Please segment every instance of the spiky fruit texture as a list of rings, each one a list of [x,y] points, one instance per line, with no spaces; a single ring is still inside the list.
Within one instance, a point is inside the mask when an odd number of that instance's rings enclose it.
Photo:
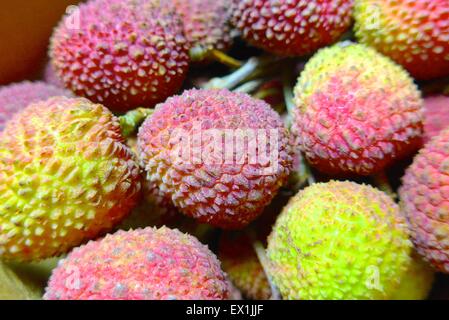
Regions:
[[[36,300],[40,299],[42,294],[37,286],[36,286],[26,278],[21,278],[11,267],[4,263],[5,262],[0,261],[0,300]]]
[[[179,90],[186,76],[189,62],[187,43],[183,33],[183,26],[178,16],[158,0],[91,0],[79,6],[79,10],[66,17],[56,29],[52,37],[50,53],[55,71],[64,84],[78,95],[86,97],[95,102],[101,103],[115,111],[124,111],[140,106],[151,107],[167,98]],[[79,26],[72,26],[79,19]]]
[[[159,229],[148,228],[125,232],[121,230],[98,241],[91,241],[87,244],[73,250],[53,273],[44,296],[45,299],[93,299],[156,300],[197,300],[220,300],[228,298],[230,288],[225,273],[220,269],[220,264],[215,255],[195,238],[177,230],[163,227]],[[68,287],[67,283],[74,285]]]
[[[424,126],[424,141],[425,143],[429,142],[432,138],[436,136],[442,131],[449,126],[449,97],[444,96],[436,96],[428,97],[424,99],[424,109],[425,113]]]
[[[110,229],[129,213],[136,203],[140,194],[140,170],[131,153],[125,145],[121,135],[118,120],[108,109],[82,98],[74,99],[62,97],[56,97],[29,106],[10,120],[0,135],[0,255],[1,259],[29,260],[44,258],[63,253],[82,242]]]
[[[139,131],[138,138],[139,156],[147,173],[147,182],[159,193],[159,197],[171,199],[177,208],[185,214],[206,223],[226,229],[242,228],[257,217],[271,200],[289,175],[291,163],[291,150],[287,133],[279,115],[264,102],[241,93],[234,93],[227,90],[187,90],[182,95],[169,98],[166,102],[157,106],[153,115],[144,122]]]
[[[399,208],[386,194],[369,186],[348,182],[332,182],[315,184],[300,192],[292,198],[279,217],[268,239],[267,255],[270,275],[284,299],[389,299],[397,289],[411,261],[410,254],[412,248],[405,219],[400,213]]]
[[[175,7],[183,22],[185,35],[190,45],[191,56],[197,60],[204,60],[209,52],[215,49],[222,51],[226,51],[231,46],[232,42],[231,28],[229,23],[230,15],[229,5],[231,0],[170,0]]]
[[[430,79],[449,75],[449,23],[449,2],[445,0],[355,0],[354,16],[355,20],[355,33],[360,42],[371,46],[394,60],[405,67],[416,79]]]
[[[310,1],[302,0],[298,1],[284,0],[245,0],[233,2],[231,21],[242,34],[243,38],[253,45],[275,54],[285,56],[298,56],[310,54],[320,48],[335,42],[350,26],[353,3],[353,0],[314,0]]]
[[[348,42],[342,42],[319,52],[308,62],[295,87],[295,103],[297,107],[294,111],[292,130],[297,137],[299,145],[309,162],[322,172],[333,175],[369,175],[380,171],[398,159],[405,157],[418,149],[421,144],[423,109],[423,102],[416,86],[406,72],[399,66],[370,48]]]
[[[431,290],[434,279],[434,271],[428,263],[424,262],[420,256],[413,250],[412,256],[412,260],[410,265],[407,271],[401,281],[399,287],[395,293],[392,297],[393,300],[423,300],[427,298]]]
[[[219,250],[218,256],[222,264],[223,269],[228,275],[233,284],[240,290],[245,298],[256,300],[268,300],[271,296],[271,289],[266,274],[259,261],[257,254],[253,248],[251,238],[247,235],[243,233],[227,232],[229,233],[223,233],[220,239]]]
[[[0,131],[3,129],[9,119],[16,113],[26,108],[29,104],[46,100],[51,97],[60,96],[72,97],[73,96],[70,91],[64,90],[53,86],[43,82],[33,82],[26,81],[18,83],[12,84],[6,86],[0,87]]]
[[[412,233],[412,237],[418,252],[437,269],[443,272],[449,273],[449,129],[446,129],[428,143],[424,147],[415,158],[413,163],[407,170],[403,180],[403,184],[400,190],[400,196],[403,211],[407,216]]]

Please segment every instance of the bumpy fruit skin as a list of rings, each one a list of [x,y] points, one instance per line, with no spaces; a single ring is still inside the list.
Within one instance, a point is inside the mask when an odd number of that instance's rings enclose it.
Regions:
[[[270,0],[249,0],[239,1],[233,0],[231,21],[241,33],[243,38],[253,45],[275,54],[283,56],[300,56],[310,54],[321,48],[334,42],[350,27],[353,4],[353,0],[314,0],[310,1]]]
[[[412,260],[410,265],[404,276],[401,281],[399,287],[390,299],[395,300],[423,300],[428,298],[430,292],[433,284],[435,275],[434,271],[429,264],[422,260],[422,258],[413,250],[412,256]]]
[[[139,157],[147,173],[147,180],[150,191],[153,186],[159,197],[170,199],[181,212],[202,222],[226,229],[235,229],[244,227],[258,216],[288,178],[292,159],[288,135],[279,115],[264,102],[241,93],[233,93],[227,90],[187,90],[182,95],[169,98],[166,102],[157,106],[153,115],[144,122],[139,131],[138,138]],[[263,159],[263,149],[269,154],[271,160]],[[258,138],[254,139],[253,134],[258,134]],[[259,152],[250,145],[258,148]]]
[[[59,299],[63,300],[70,299],[80,300],[84,299],[143,300],[219,300],[228,299],[230,287],[225,274],[220,268],[220,264],[215,255],[195,238],[177,230],[164,227],[159,229],[148,228],[125,232],[119,231],[98,241],[91,241],[85,245],[73,250],[52,274],[44,298],[50,300]],[[74,285],[68,287],[67,283]]]
[[[449,273],[449,131],[447,128],[423,147],[415,158],[413,164],[407,169],[400,192],[401,203],[402,209],[407,216],[410,227],[412,231],[412,237],[418,252],[439,271]]]
[[[220,239],[219,250],[219,258],[222,263],[223,270],[228,274],[229,278],[232,282],[242,293],[247,298],[253,300],[268,300],[271,296],[271,289],[266,275],[253,248],[251,238],[244,233],[227,232],[222,235]]]
[[[292,198],[279,217],[268,240],[267,256],[269,260],[268,267],[273,280],[284,299],[389,299],[396,290],[411,261],[410,253],[412,248],[405,218],[400,214],[399,207],[386,194],[369,186],[348,182],[332,182],[315,184],[300,192]]]
[[[179,17],[164,4],[157,0],[92,0],[79,6],[79,11],[65,17],[56,29],[51,40],[50,54],[55,71],[65,85],[78,95],[86,97],[95,102],[101,103],[115,111],[125,111],[137,107],[151,107],[167,98],[180,89],[187,73],[189,62],[187,42],[183,33],[183,27]],[[72,26],[78,14],[80,23],[79,28]]]
[[[16,113],[26,108],[29,104],[45,100],[51,97],[60,96],[72,97],[73,96],[70,91],[64,90],[42,82],[33,82],[25,81],[23,82],[17,83],[2,87],[0,87],[0,131],[3,129],[7,121]]]
[[[297,143],[311,164],[322,172],[333,175],[368,175],[381,171],[398,159],[403,158],[417,150],[421,144],[423,112],[423,102],[416,86],[406,72],[399,66],[370,48],[349,42],[343,42],[328,48],[322,49],[308,62],[295,87],[295,103],[297,107],[294,111],[292,130],[297,137]]]
[[[230,0],[170,0],[174,5],[176,10],[183,22],[185,35],[190,45],[190,49],[191,55],[197,56],[198,60],[202,60],[207,57],[207,54],[214,49],[224,51],[229,49],[233,41],[231,33],[230,21]]]
[[[126,216],[139,200],[141,184],[139,167],[128,148],[124,144],[124,140],[121,134],[118,119],[105,107],[94,104],[83,98],[73,99],[62,97],[56,97],[29,106],[10,120],[0,135],[0,258],[10,260],[30,260],[49,257],[63,253],[84,241],[93,238],[110,229]]]
[[[417,79],[431,79],[449,75],[449,23],[449,2],[445,0],[355,0],[354,16],[355,20],[355,33],[360,42],[373,47],[403,66]]]
[[[449,97],[443,96],[432,96],[424,99],[424,112],[425,116],[424,125],[424,141],[425,143],[429,142],[432,138],[436,136],[442,131],[449,126]]]

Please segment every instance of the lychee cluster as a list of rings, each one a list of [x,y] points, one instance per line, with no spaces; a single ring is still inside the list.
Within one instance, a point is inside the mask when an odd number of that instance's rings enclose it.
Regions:
[[[50,279],[44,298],[51,300],[92,300],[199,300],[219,300],[228,299],[230,287],[225,275],[216,257],[208,248],[193,237],[175,230],[164,227],[158,229],[148,228],[125,232],[119,231],[100,240],[90,242],[72,251],[60,264],[54,271]]]
[[[335,175],[368,175],[381,171],[396,160],[409,155],[420,147],[421,142],[423,115],[423,102],[416,86],[406,72],[399,66],[370,48],[349,42],[344,42],[322,50],[310,59],[301,75],[295,88],[295,108],[293,118],[293,132],[296,136],[299,146],[311,164],[324,173]]]
[[[92,0],[80,5],[78,10],[65,17],[56,29],[51,40],[50,54],[53,66],[57,75],[65,85],[78,95],[86,97],[95,102],[101,103],[115,111],[125,111],[138,107],[152,107],[178,91],[185,79],[189,64],[188,45],[183,32],[183,26],[178,16],[166,5],[158,0]]]

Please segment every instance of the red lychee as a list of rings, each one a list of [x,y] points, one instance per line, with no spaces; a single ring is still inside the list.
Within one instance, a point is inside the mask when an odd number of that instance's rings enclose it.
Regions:
[[[212,225],[228,229],[242,228],[257,217],[274,196],[289,175],[292,159],[287,131],[279,115],[264,102],[241,93],[233,93],[227,90],[191,90],[169,99],[165,103],[158,105],[153,115],[145,121],[140,129],[138,137],[138,147],[142,164],[145,168],[149,185],[153,185],[161,197],[169,199],[185,214]]]
[[[58,76],[68,88],[77,94],[103,104],[114,111],[125,111],[139,106],[151,107],[167,98],[179,90],[186,76],[189,63],[187,42],[183,33],[183,27],[178,15],[158,0],[91,0],[79,6],[79,10],[66,17],[55,30],[51,42],[50,54],[53,66]]]
[[[298,56],[310,54],[320,48],[333,43],[350,27],[353,4],[353,0],[314,0],[310,1],[272,0],[244,0],[244,1],[233,1],[231,21],[241,33],[243,38],[253,45],[275,54],[285,56]]]

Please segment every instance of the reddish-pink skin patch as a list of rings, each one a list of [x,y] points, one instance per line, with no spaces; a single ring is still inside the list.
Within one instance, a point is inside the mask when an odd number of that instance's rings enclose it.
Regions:
[[[312,165],[322,172],[336,176],[357,175],[369,175],[381,171],[398,159],[404,158],[420,148],[421,142],[422,127],[421,118],[421,104],[410,97],[406,98],[396,97],[394,89],[388,90],[372,90],[368,96],[364,95],[366,85],[358,82],[356,75],[351,76],[345,74],[354,81],[343,83],[340,77],[335,76],[329,80],[323,90],[317,91],[308,98],[309,103],[302,110],[296,109],[293,130],[305,155]],[[404,101],[413,101],[416,103],[405,103]]]
[[[234,0],[232,10],[232,22],[241,33],[243,38],[253,45],[275,54],[285,56],[298,56],[310,54],[322,47],[332,44],[350,27],[353,4],[354,0],[317,0],[301,1],[279,0],[250,0],[240,1]]]
[[[407,216],[410,228],[412,232],[412,238],[419,253],[437,269],[442,272],[449,273],[449,130],[446,129],[428,143],[415,158],[413,163],[408,169],[403,179],[403,185],[400,190],[401,205],[404,212]]]
[[[72,97],[73,96],[70,91],[59,88],[43,82],[32,82],[24,81],[26,82],[17,83],[2,87],[0,87],[0,131],[3,129],[7,121],[16,113],[26,108],[29,104],[45,100],[51,97],[60,96]]]
[[[215,300],[228,299],[230,287],[225,274],[221,269],[220,263],[212,252],[195,238],[179,231],[163,227],[159,229],[148,228],[125,232],[119,231],[100,240],[90,242],[85,245],[73,250],[66,259],[62,260],[51,276],[44,298],[50,300],[58,299],[95,300]]]
[[[425,116],[424,125],[424,141],[425,143],[429,142],[432,138],[436,136],[442,131],[449,126],[449,97],[443,96],[435,96],[431,97],[425,98],[424,103]]]

